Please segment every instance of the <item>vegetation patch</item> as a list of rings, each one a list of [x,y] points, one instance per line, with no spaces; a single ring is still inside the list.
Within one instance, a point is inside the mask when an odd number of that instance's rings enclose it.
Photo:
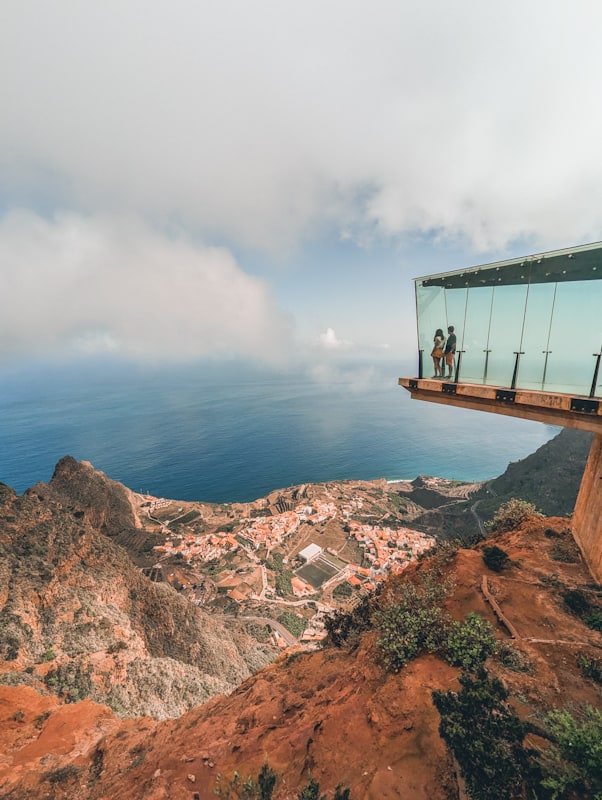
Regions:
[[[261,769],[256,779],[250,776],[244,780],[237,770],[229,781],[220,774],[217,775],[216,782],[213,794],[224,800],[271,800],[277,780],[276,774],[266,762]]]
[[[599,684],[602,684],[602,659],[597,659],[593,657],[590,657],[584,654],[579,654],[577,657],[577,664],[584,676],[589,678]]]
[[[596,603],[592,603],[586,593],[579,589],[574,589],[563,592],[563,600],[565,607],[577,616],[589,627],[594,630],[602,631],[602,608]]]
[[[484,547],[482,554],[483,561],[488,568],[496,572],[500,572],[511,564],[507,552],[495,545]]]
[[[506,668],[514,672],[530,673],[532,670],[532,665],[528,656],[522,651],[518,649],[508,641],[502,641],[498,643],[496,654],[497,661]]]
[[[489,656],[495,654],[497,650],[497,645],[493,628],[490,623],[474,612],[470,612],[463,622],[454,622],[448,634],[446,646],[446,657],[450,664],[471,671],[478,669],[486,660]]]
[[[491,520],[485,524],[492,532],[503,532],[516,529],[522,525],[527,518],[534,516],[543,516],[537,510],[534,504],[518,498],[512,498],[501,504]]]
[[[49,688],[67,703],[72,703],[83,699],[91,694],[93,688],[90,674],[90,670],[84,671],[79,663],[75,662],[68,662],[48,672],[44,679],[47,686]]]
[[[327,633],[327,640],[336,647],[340,648],[347,644],[353,645],[357,643],[361,634],[372,628],[372,602],[370,597],[366,597],[349,612],[337,611],[325,619],[325,626]]]
[[[550,548],[550,558],[555,561],[565,563],[579,563],[580,559],[579,551],[573,540],[555,539]]]
[[[78,777],[80,773],[80,769],[73,765],[68,765],[49,772],[46,776],[46,780],[52,784],[58,784],[71,781]]]
[[[174,524],[180,525],[185,524],[192,521],[200,516],[200,512],[196,510],[192,510],[180,517],[168,523],[168,527]]]
[[[342,582],[344,583],[339,584],[334,588],[333,593],[333,597],[337,599],[342,599],[349,598],[353,593],[353,589],[351,585],[346,581]]]
[[[306,620],[297,616],[297,615],[290,611],[285,611],[278,617],[278,621],[297,638],[302,634],[306,626]]]
[[[275,587],[277,594],[284,597],[292,595],[292,582],[293,573],[283,562],[283,556],[279,553],[275,553],[265,561],[266,567],[274,572]]]
[[[374,614],[374,623],[379,634],[378,642],[385,668],[397,672],[409,661],[422,651],[435,652],[444,648],[449,624],[448,618],[439,605],[430,603],[423,592],[410,584],[400,601]]]
[[[507,704],[508,692],[498,679],[489,677],[483,668],[475,676],[465,673],[460,677],[461,688],[460,692],[433,691],[433,701],[441,717],[439,732],[452,751],[460,766],[470,797],[474,800],[513,800],[522,797],[525,784],[531,785],[535,784],[532,753],[523,747],[523,740],[529,727],[520,720]]]
[[[600,800],[602,796],[602,712],[588,705],[575,716],[565,709],[552,711],[546,716],[545,723],[548,731],[554,743],[545,755],[544,766],[546,774],[541,784],[551,792],[554,799],[579,797]]]
[[[7,661],[12,661],[17,659],[21,647],[31,640],[33,635],[33,631],[30,626],[23,622],[19,616],[5,609],[2,614],[0,620],[0,658]]]

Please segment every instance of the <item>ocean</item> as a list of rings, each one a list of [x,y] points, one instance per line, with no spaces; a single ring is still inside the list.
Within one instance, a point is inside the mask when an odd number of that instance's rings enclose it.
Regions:
[[[412,479],[421,473],[465,481],[483,481],[501,474],[510,462],[524,458],[556,434],[558,429],[538,423],[411,400],[408,393],[396,384],[398,376],[412,374],[412,367],[388,364],[348,366],[327,383],[314,382],[299,372],[278,373],[242,365],[201,364],[166,367],[144,367],[97,361],[85,363],[14,368],[0,372],[0,480],[20,493],[37,482],[50,480],[55,463],[66,454],[87,462],[134,490],[176,499],[223,503],[251,501],[275,489],[307,482],[349,479]]]

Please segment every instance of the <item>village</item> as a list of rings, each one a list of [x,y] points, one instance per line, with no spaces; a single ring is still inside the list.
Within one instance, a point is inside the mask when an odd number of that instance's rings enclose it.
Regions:
[[[354,603],[371,591],[392,572],[396,573],[435,545],[435,538],[410,528],[380,524],[360,494],[335,501],[332,497],[306,498],[298,503],[279,501],[274,509],[264,498],[246,506],[244,514],[225,524],[209,525],[205,510],[199,506],[192,510],[181,507],[171,508],[171,501],[157,499],[144,503],[148,516],[162,511],[161,529],[165,536],[164,542],[153,547],[158,558],[155,569],[169,568],[167,579],[197,605],[235,603],[243,614],[258,614],[272,628],[272,643],[284,648],[296,640],[308,648],[316,647],[325,635],[325,618],[337,608]],[[271,617],[274,612],[288,617],[290,628],[291,614],[298,619],[300,631],[294,636]],[[187,582],[183,575],[186,568],[200,576]]]

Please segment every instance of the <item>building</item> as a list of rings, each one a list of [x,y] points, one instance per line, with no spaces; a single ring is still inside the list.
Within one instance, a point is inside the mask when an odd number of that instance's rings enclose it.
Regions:
[[[308,562],[312,560],[322,553],[322,548],[314,543],[312,543],[298,553],[299,558],[300,558],[306,562]]]

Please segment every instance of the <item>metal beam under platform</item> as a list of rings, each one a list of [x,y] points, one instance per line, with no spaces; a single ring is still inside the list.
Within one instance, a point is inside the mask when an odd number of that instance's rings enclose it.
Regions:
[[[602,434],[602,401],[581,396],[532,390],[519,389],[513,390],[507,388],[466,383],[447,382],[439,379],[402,378],[398,380],[399,385],[408,390],[414,399],[483,411],[522,418],[559,426],[579,429]]]

